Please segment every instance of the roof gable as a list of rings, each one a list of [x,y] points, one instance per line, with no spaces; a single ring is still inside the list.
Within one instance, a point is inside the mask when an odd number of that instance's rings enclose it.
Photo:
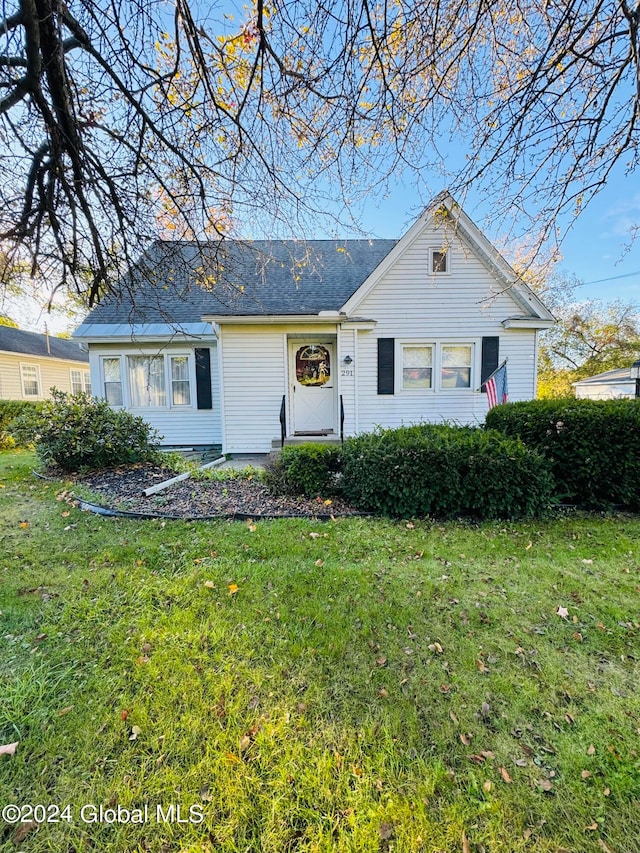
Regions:
[[[544,321],[545,326],[555,321],[554,317],[531,289],[527,286],[494,246],[482,233],[447,191],[443,191],[432,201],[400,240],[361,286],[342,307],[342,311],[348,314],[356,312],[363,301],[409,248],[423,233],[426,228],[436,223],[447,233],[457,236],[465,242],[497,281],[501,292],[508,294],[514,302],[514,310],[520,311],[518,317],[522,319],[529,318]]]

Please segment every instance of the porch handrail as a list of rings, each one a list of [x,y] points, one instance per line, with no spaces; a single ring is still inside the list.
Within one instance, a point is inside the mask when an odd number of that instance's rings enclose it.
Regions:
[[[283,395],[280,410],[279,418],[281,430],[281,448],[283,448],[285,443],[286,435],[286,395]]]

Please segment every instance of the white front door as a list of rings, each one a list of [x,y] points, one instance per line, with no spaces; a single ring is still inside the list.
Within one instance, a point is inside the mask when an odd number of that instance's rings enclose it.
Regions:
[[[333,433],[336,429],[336,395],[337,387],[335,379],[335,347],[333,343],[308,340],[310,341],[291,341],[289,346],[290,358],[290,395],[293,424],[294,434],[322,434]]]

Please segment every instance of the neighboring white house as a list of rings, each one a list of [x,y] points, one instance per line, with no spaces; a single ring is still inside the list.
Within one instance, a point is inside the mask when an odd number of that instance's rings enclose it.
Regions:
[[[67,393],[83,391],[90,392],[89,356],[86,350],[81,349],[77,342],[21,330],[6,326],[0,326],[0,399],[39,401],[49,397],[52,386]]]
[[[538,332],[551,326],[555,319],[447,193],[441,193],[400,240],[255,241],[208,244],[158,242],[143,260],[145,273],[135,272],[121,293],[135,293],[135,304],[124,296],[108,299],[91,313],[73,336],[89,345],[93,392],[146,418],[164,437],[164,445],[220,445],[225,454],[268,452],[283,430],[287,436],[334,437],[416,422],[482,423],[488,407],[481,385],[506,357],[511,401],[535,397]]]
[[[630,365],[629,367],[613,369],[572,383],[577,398],[601,399],[635,398],[636,383],[630,376]]]

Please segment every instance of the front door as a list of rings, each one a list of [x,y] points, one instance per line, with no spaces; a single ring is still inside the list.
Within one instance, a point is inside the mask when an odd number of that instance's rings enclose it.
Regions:
[[[291,406],[293,418],[293,430],[295,434],[319,435],[333,433],[336,427],[335,347],[333,343],[313,341],[291,341],[290,348]]]

